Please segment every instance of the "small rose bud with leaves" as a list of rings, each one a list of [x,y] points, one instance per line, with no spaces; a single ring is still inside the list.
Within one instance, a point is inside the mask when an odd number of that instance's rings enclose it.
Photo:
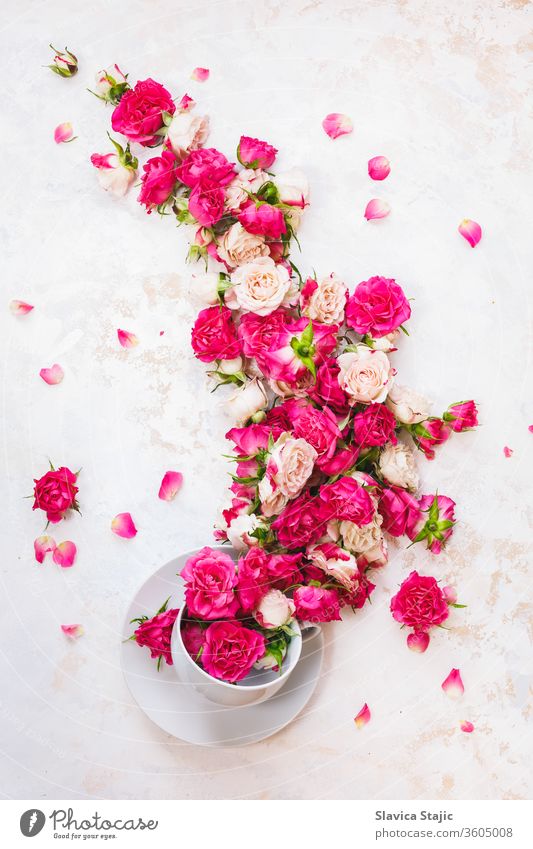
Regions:
[[[127,81],[127,75],[121,71],[117,64],[115,64],[98,72],[95,77],[96,82],[95,91],[88,90],[97,97],[106,103],[110,103],[116,106],[120,101],[123,95],[130,87]]]
[[[51,43],[49,46],[55,53],[52,64],[46,66],[53,72],[62,77],[71,77],[77,73],[78,69],[78,61],[76,56],[66,47],[64,52],[57,50]]]
[[[124,148],[108,134],[111,142],[115,148],[116,153],[99,154],[94,152],[91,156],[91,162],[98,171],[98,180],[103,189],[118,197],[124,196],[136,178],[138,163],[137,158],[131,155],[129,142]]]

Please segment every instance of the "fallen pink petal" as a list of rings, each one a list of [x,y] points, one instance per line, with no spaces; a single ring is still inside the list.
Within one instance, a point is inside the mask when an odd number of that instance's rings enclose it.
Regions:
[[[40,370],[39,374],[43,381],[50,385],[56,385],[62,382],[64,376],[64,372],[62,368],[59,364],[55,364],[49,368],[44,368]]]
[[[209,77],[210,73],[209,69],[205,68],[197,67],[193,71],[190,78],[198,82],[205,82]]]
[[[529,426],[528,427],[528,431],[533,434],[533,424]]]
[[[368,162],[368,173],[371,178],[376,181],[383,181],[390,173],[390,163],[387,157],[383,156],[378,156],[371,158]]]
[[[121,329],[117,329],[117,334],[120,345],[124,348],[128,349],[137,346],[139,342],[138,338],[135,334]]]
[[[68,625],[64,624],[66,625],[61,625],[61,629],[65,635],[67,635],[69,638],[76,639],[80,637],[84,634],[84,630],[82,624],[72,624]]]
[[[408,635],[407,640],[407,645],[409,649],[415,652],[420,653],[424,653],[429,645],[430,639],[429,634],[424,632],[418,633],[412,633]]]
[[[11,313],[15,315],[26,315],[34,309],[34,306],[30,304],[20,300],[12,300],[9,306]]]
[[[55,563],[63,568],[68,568],[73,565],[76,557],[77,551],[76,545],[71,541],[65,541],[57,545],[53,553],[53,559]]]
[[[195,104],[195,100],[188,95],[189,94],[184,94],[178,104],[177,107],[179,112],[184,112],[194,108]]]
[[[387,217],[391,211],[391,207],[387,202],[380,199],[371,199],[368,203],[365,210],[364,217],[368,220],[379,219]]]
[[[442,689],[449,698],[456,699],[460,698],[464,692],[464,687],[459,669],[453,668],[450,673],[441,685]]]
[[[35,558],[38,563],[43,563],[47,553],[55,551],[56,544],[53,538],[47,535],[43,535],[34,540],[34,546]]]
[[[482,236],[482,229],[478,223],[469,219],[464,219],[460,224],[458,228],[460,233],[468,242],[473,249],[478,244]]]
[[[119,536],[128,539],[135,537],[137,533],[137,530],[130,513],[128,512],[119,514],[111,521],[111,528],[114,533]]]
[[[356,727],[359,729],[363,727],[370,721],[371,717],[371,713],[369,708],[366,702],[363,707],[355,717],[354,720]]]
[[[340,113],[331,113],[326,116],[322,122],[322,126],[327,135],[332,139],[335,139],[341,136],[352,133],[353,129],[353,125],[350,116]]]
[[[508,458],[512,457],[513,453],[513,449],[507,446],[504,446],[503,451],[505,457]]]
[[[474,726],[472,722],[464,720],[463,719],[460,723],[460,727],[462,731],[466,733],[470,733],[474,731]]]
[[[167,471],[164,476],[161,483],[158,495],[160,499],[168,502],[173,500],[176,495],[181,488],[183,483],[183,476],[180,472],[172,471]]]
[[[72,123],[68,122],[64,122],[56,127],[54,131],[54,139],[57,144],[65,143],[74,140]]]

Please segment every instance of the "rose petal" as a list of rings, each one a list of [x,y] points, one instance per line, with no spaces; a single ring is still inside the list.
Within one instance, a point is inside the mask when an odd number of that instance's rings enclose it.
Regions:
[[[322,126],[327,135],[332,139],[335,139],[343,135],[352,133],[353,129],[353,125],[350,116],[340,113],[331,113],[326,116],[322,122]]]
[[[56,546],[53,555],[53,559],[56,564],[64,568],[68,568],[72,566],[75,560],[77,552],[76,545],[70,541],[65,541]]]
[[[407,636],[407,644],[408,648],[415,652],[421,653],[425,652],[429,644],[430,640],[429,634],[422,632],[417,633],[413,632]]]
[[[136,346],[139,342],[138,338],[135,334],[121,329],[117,329],[117,334],[120,345],[124,348],[131,348]]]
[[[172,471],[167,471],[164,476],[161,483],[158,496],[161,500],[169,501],[173,500],[175,496],[182,486],[183,480],[183,476],[180,472]]]
[[[457,601],[457,592],[455,588],[451,586],[445,586],[442,590],[443,594],[448,605],[454,605]]]
[[[376,181],[383,181],[390,173],[390,163],[387,157],[381,156],[372,157],[368,162],[368,173],[371,178]]]
[[[209,77],[210,72],[209,69],[198,67],[193,70],[191,75],[191,79],[200,82],[205,82]]]
[[[506,458],[510,458],[513,454],[513,449],[509,448],[508,446],[504,446],[503,451],[504,455]]]
[[[138,533],[130,513],[127,512],[118,514],[111,522],[111,528],[114,533],[121,537],[128,539],[132,538]]]
[[[528,431],[533,434],[533,424],[529,426],[528,427]]]
[[[41,369],[39,373],[41,378],[49,385],[54,385],[58,384],[63,381],[64,376],[64,372],[62,368],[59,364],[55,364],[50,368],[45,368]]]
[[[69,637],[74,639],[78,638],[84,634],[84,630],[82,624],[72,624],[70,625],[61,625],[62,631]]]
[[[378,219],[386,217],[390,214],[391,208],[387,202],[380,199],[371,199],[368,203],[365,210],[364,217],[368,220]]]
[[[35,558],[39,563],[43,563],[46,553],[55,551],[56,544],[53,538],[47,535],[43,535],[34,540],[34,544]]]
[[[73,128],[71,122],[66,122],[57,126],[54,131],[54,139],[57,144],[64,143],[73,140]]]
[[[34,309],[34,306],[23,301],[17,300],[11,300],[9,307],[12,314],[17,315],[25,315]]]
[[[453,699],[457,699],[464,694],[464,687],[459,669],[453,668],[441,686],[447,696]]]
[[[189,110],[193,108],[196,104],[195,100],[188,95],[189,94],[184,94],[178,104],[177,103],[177,108],[179,112],[184,112]]]
[[[463,732],[467,733],[471,733],[474,729],[474,725],[469,721],[462,720],[460,723],[460,727]]]
[[[482,229],[478,223],[469,219],[464,219],[460,224],[458,228],[460,233],[468,242],[473,249],[478,244],[482,236]]]
[[[354,720],[356,727],[360,729],[366,725],[370,721],[371,717],[371,713],[366,702],[363,707],[355,717]]]

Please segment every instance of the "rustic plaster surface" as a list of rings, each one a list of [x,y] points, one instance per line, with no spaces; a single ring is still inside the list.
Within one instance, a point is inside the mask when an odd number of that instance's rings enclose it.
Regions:
[[[3,433],[1,673],[0,720],[3,796],[18,798],[523,798],[531,796],[532,640],[531,572],[527,565],[533,516],[529,486],[533,448],[531,382],[531,87],[532,5],[528,2],[369,2],[260,0],[256,3],[137,1],[128,3],[5,0],[0,38],[3,72],[2,243],[4,307],[1,312]],[[303,165],[312,185],[312,203],[301,231],[302,271],[337,272],[352,285],[372,274],[395,276],[414,300],[410,332],[395,359],[401,379],[432,396],[438,413],[451,401],[475,396],[480,403],[482,428],[451,442],[432,464],[420,463],[425,491],[436,487],[457,499],[459,523],[452,544],[438,560],[418,549],[394,549],[368,609],[328,629],[324,675],[305,713],[277,737],[242,750],[198,750],[164,734],[132,703],[119,667],[120,629],[129,598],[150,573],[181,550],[205,544],[226,484],[223,435],[228,424],[189,349],[189,331],[195,312],[189,293],[185,233],[139,208],[133,192],[126,202],[115,202],[98,188],[88,155],[107,150],[105,132],[110,112],[84,91],[99,68],[116,60],[135,79],[153,76],[179,95],[188,90],[212,116],[212,143],[230,153],[242,132],[268,139],[280,149],[279,166]],[[454,612],[450,631],[438,632],[424,656],[413,655],[388,612],[389,597],[413,566],[456,583],[467,610]],[[44,525],[27,500],[34,476],[44,472],[48,458],[81,470],[82,512],[54,531],[58,539],[75,539],[80,553],[71,571],[34,563],[32,543]],[[75,79],[64,81],[43,70],[49,41],[79,53],[81,70]],[[331,111],[347,112],[354,121],[354,135],[331,143],[320,122]],[[186,485],[172,505],[156,499],[164,470],[181,469]],[[467,692],[459,705],[446,699],[439,686],[453,666],[461,668]],[[389,156],[393,171],[386,183],[373,185],[366,175],[366,160],[377,153]],[[132,542],[111,535],[110,519],[131,510],[140,532]],[[384,197],[394,209],[388,220],[367,224],[361,215],[369,197]],[[465,215],[482,222],[484,239],[473,251],[455,229]],[[55,146],[52,128],[70,119],[79,138],[68,146]],[[55,361],[66,369],[63,384],[49,388],[37,374]],[[69,644],[58,628],[61,622],[83,622],[87,635]],[[138,333],[140,346],[127,352],[116,344],[117,326]],[[33,314],[17,320],[6,309],[11,297],[36,304]],[[357,732],[352,719],[365,701],[372,707],[372,723]],[[209,66],[212,77],[203,86],[188,79],[194,66]],[[471,719],[477,729],[469,736],[459,730],[460,719]]]

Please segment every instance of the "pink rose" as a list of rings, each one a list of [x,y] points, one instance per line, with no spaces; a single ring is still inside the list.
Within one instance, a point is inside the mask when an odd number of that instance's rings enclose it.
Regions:
[[[374,514],[374,508],[371,497],[365,489],[352,477],[342,477],[333,483],[323,485],[320,489],[319,496],[328,520],[347,520],[359,526],[368,524],[372,521]]]
[[[317,371],[316,383],[309,394],[315,402],[329,406],[329,407],[341,416],[346,416],[350,408],[349,400],[347,395],[340,386],[338,377],[340,372],[340,368],[335,358],[329,358],[322,363]]]
[[[353,554],[338,546],[332,542],[325,542],[310,547],[306,552],[307,556],[312,563],[327,575],[333,578],[349,590],[352,586],[354,578],[358,573],[358,568],[356,560]]]
[[[168,665],[173,665],[170,647],[172,631],[179,609],[164,610],[150,619],[143,621],[134,633],[135,641],[140,647],[145,646],[149,647],[152,658],[164,659]]]
[[[289,624],[293,617],[295,610],[294,602],[278,589],[269,589],[263,597],[253,615],[256,620],[261,627],[269,630],[273,629],[277,629]]]
[[[299,548],[317,540],[324,532],[328,519],[323,504],[317,496],[312,496],[307,492],[305,492],[290,502],[272,524],[272,529],[276,531],[278,540],[283,547],[290,549]]]
[[[418,524],[411,532],[410,538],[417,541],[425,540],[428,549],[434,554],[439,554],[452,533],[455,522],[455,502],[446,495],[422,495],[418,502],[421,513]]]
[[[181,629],[181,635],[184,646],[189,655],[196,661],[205,646],[205,629],[198,622],[190,621],[183,621]]]
[[[335,590],[312,586],[301,586],[296,589],[293,597],[296,608],[296,615],[298,619],[312,623],[327,622],[341,619],[340,612],[339,596]]]
[[[46,512],[47,520],[52,523],[56,523],[63,519],[69,509],[78,509],[76,497],[79,490],[76,485],[77,475],[65,466],[58,469],[52,469],[39,479],[35,479],[33,510],[40,509]]]
[[[302,564],[302,556],[300,553],[294,554],[284,553],[286,554],[274,554],[269,557],[267,567],[269,583],[275,588],[282,590],[286,590],[293,585],[301,582],[303,578],[301,570]]]
[[[239,210],[238,219],[241,224],[250,234],[261,235],[269,239],[275,240],[280,238],[282,234],[286,233],[286,226],[283,212],[278,208],[267,203],[262,203],[257,206],[255,202],[251,201]]]
[[[235,176],[234,164],[228,161],[226,157],[214,148],[193,149],[180,165],[177,172],[179,180],[190,188],[194,189],[200,186],[204,188],[221,188],[229,184]]]
[[[359,455],[360,449],[357,444],[352,444],[341,448],[330,458],[325,462],[322,458],[319,465],[322,471],[329,476],[336,476],[345,472],[354,466]]]
[[[200,659],[202,665],[206,672],[216,678],[231,683],[235,683],[243,679],[252,668],[255,662],[265,654],[266,647],[264,636],[257,631],[246,628],[235,621],[215,622],[208,627],[205,633],[205,647]]]
[[[269,588],[268,575],[267,569],[269,557],[261,547],[253,546],[244,557],[239,559],[238,566],[238,576],[237,591],[241,607],[244,613],[250,613],[257,607],[262,598]]]
[[[266,142],[253,138],[245,136],[241,136],[237,150],[237,158],[244,168],[256,169],[258,168],[266,170],[270,168],[274,161],[278,150]]]
[[[341,435],[335,415],[326,406],[321,410],[307,404],[301,411],[294,422],[293,436],[302,438],[314,448],[318,455],[317,464],[319,468],[323,468],[323,464],[330,460],[335,453],[337,442]]]
[[[282,381],[293,387],[302,378],[314,370],[334,349],[337,343],[337,327],[332,325],[322,325],[303,317],[283,327],[272,341],[269,352],[265,353],[264,360],[268,376],[277,381]]]
[[[384,404],[374,404],[364,408],[361,412],[357,413],[354,418],[354,436],[355,440],[361,447],[366,448],[376,446],[383,446],[389,441],[396,445],[397,440],[395,434],[396,420],[392,412]]]
[[[239,607],[239,602],[235,593],[237,578],[235,563],[227,554],[205,546],[201,551],[189,558],[180,574],[186,584],[185,597],[187,607],[192,616],[207,620],[229,618],[235,615]]]
[[[406,534],[411,540],[414,535],[414,530],[418,525],[421,518],[421,512],[418,502],[407,490],[394,486],[382,490],[379,500],[378,509],[383,518],[383,529],[392,536],[398,537]]]
[[[205,363],[209,363],[215,360],[231,360],[240,356],[240,346],[231,312],[226,306],[213,306],[200,311],[192,330],[192,347],[198,359]]]
[[[144,81],[138,81],[134,88],[126,91],[122,96],[120,101],[112,113],[111,122],[113,131],[123,133],[131,142],[136,142],[144,146],[154,146],[162,140],[158,132],[164,125],[162,112],[174,114],[176,107],[169,92],[160,84],[149,78]]]
[[[428,576],[420,576],[416,571],[412,571],[408,577],[403,581],[397,594],[391,599],[390,608],[394,619],[402,624],[414,629],[415,633],[424,633],[433,626],[439,625],[447,619],[449,614],[448,606],[445,595],[434,577]]]
[[[216,184],[198,184],[191,192],[188,203],[188,211],[202,227],[211,227],[221,219],[224,213],[224,194],[223,189],[219,188]]]
[[[477,416],[478,412],[476,403],[472,400],[455,403],[449,406],[447,412],[443,414],[443,420],[448,423],[454,432],[459,432],[476,427],[478,424],[478,420]]]
[[[144,173],[141,177],[142,187],[138,199],[140,203],[146,206],[148,212],[167,201],[172,194],[177,178],[176,170],[177,166],[177,160],[172,152],[165,150],[160,156],[149,159],[143,166]]]
[[[227,439],[233,442],[238,453],[242,455],[256,455],[260,450],[264,450],[268,447],[269,436],[271,432],[271,428],[263,424],[252,424],[246,427],[233,428],[225,434]]]
[[[364,572],[360,569],[358,573],[352,580],[351,588],[341,591],[340,596],[340,600],[341,606],[350,606],[353,610],[362,608],[375,588],[375,585],[369,581]]]
[[[422,422],[413,426],[412,432],[415,436],[418,445],[425,455],[428,460],[434,459],[435,455],[434,447],[441,445],[448,439],[451,433],[450,427],[441,419],[433,418]]]
[[[290,314],[285,310],[281,308],[263,316],[252,313],[245,313],[241,317],[238,333],[246,357],[256,359],[260,369],[264,372],[266,367],[264,363],[265,354],[269,351],[272,341],[276,339],[281,329],[287,325],[291,319]]]
[[[136,180],[138,162],[136,158],[132,157],[128,149],[124,150],[118,146],[122,152],[119,157],[118,153],[99,154],[95,153],[91,155],[90,159],[93,166],[97,169],[98,175],[98,181],[100,185],[105,191],[109,191],[114,197],[123,197],[127,192],[131,185]]]
[[[346,311],[346,323],[361,335],[369,335],[374,338],[380,338],[392,332],[402,325],[411,316],[411,309],[408,301],[399,285],[392,279],[376,276],[360,283],[348,300]]]

